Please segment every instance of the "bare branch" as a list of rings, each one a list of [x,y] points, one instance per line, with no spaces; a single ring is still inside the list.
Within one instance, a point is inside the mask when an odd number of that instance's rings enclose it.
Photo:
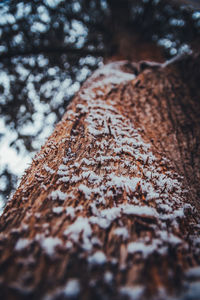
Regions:
[[[89,55],[96,56],[96,57],[101,56],[105,54],[105,49],[95,49],[91,50],[91,49],[80,48],[80,49],[67,46],[61,47],[43,46],[41,47],[34,48],[28,49],[23,49],[25,50],[18,49],[4,53],[3,52],[0,56],[0,61],[4,60],[5,59],[9,59],[20,56],[36,55],[41,54],[66,54],[71,56],[76,55],[85,56]]]

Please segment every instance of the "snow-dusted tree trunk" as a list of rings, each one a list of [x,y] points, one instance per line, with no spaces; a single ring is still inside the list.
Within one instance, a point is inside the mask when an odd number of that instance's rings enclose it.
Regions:
[[[200,173],[199,163],[200,145],[199,141],[200,131],[199,119],[200,115],[200,70],[200,56],[194,55],[160,65],[150,65],[144,62],[136,65],[126,62],[111,63],[96,71],[90,79],[86,82],[72,102],[62,120],[58,125],[25,174],[19,187],[7,206],[0,220],[0,291],[1,299],[109,299],[172,299],[199,299],[200,262],[199,207],[198,197],[200,193],[199,185]]]

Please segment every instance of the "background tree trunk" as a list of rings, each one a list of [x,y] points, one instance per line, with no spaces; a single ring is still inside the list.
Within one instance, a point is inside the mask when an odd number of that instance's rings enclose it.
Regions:
[[[72,102],[63,118],[43,147],[24,176],[19,187],[8,204],[0,220],[0,289],[1,299],[130,299],[166,299],[171,296],[177,299],[199,299],[200,261],[199,210],[199,182],[200,176],[199,161],[200,147],[199,140],[200,92],[199,88],[200,76],[200,55],[191,55],[163,64],[158,64],[119,62],[111,63],[96,71],[93,75],[83,86]]]
[[[122,60],[126,59],[131,61],[138,62],[142,60],[161,62],[165,62],[165,57],[163,49],[156,44],[144,31],[141,31],[141,28],[137,26],[132,24],[132,5],[131,1],[117,0],[110,0],[108,1],[110,8],[111,12],[112,12],[107,21],[107,25],[106,27],[110,29],[110,33],[107,37],[107,43],[109,51],[104,57],[104,61],[106,62]]]

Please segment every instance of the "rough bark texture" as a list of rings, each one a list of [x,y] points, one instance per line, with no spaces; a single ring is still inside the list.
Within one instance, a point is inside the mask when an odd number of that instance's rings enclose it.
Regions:
[[[200,55],[191,55],[160,65],[156,64],[120,62],[110,64],[97,71],[84,85],[72,102],[65,115],[35,159],[23,178],[19,187],[8,204],[0,220],[0,289],[1,299],[171,299],[200,299],[200,290],[198,286],[200,277],[199,193],[200,166],[199,162],[200,146],[199,140],[200,130],[199,118],[200,114]]]

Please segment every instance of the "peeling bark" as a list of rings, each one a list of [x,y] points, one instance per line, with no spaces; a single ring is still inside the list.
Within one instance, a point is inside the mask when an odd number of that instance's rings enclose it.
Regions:
[[[96,71],[90,79],[85,83],[68,108],[63,118],[33,161],[23,178],[19,187],[8,204],[0,220],[0,294],[2,299],[154,299],[200,299],[200,291],[198,287],[200,278],[199,193],[200,166],[199,161],[200,147],[199,140],[200,92],[199,88],[200,76],[200,55],[190,55],[165,64],[131,63],[126,61],[111,63]]]

